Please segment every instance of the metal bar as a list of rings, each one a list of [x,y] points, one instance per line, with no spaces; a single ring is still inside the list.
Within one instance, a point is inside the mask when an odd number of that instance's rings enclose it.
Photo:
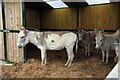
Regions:
[[[77,29],[37,29],[39,30],[33,29],[28,29],[27,27],[28,30],[33,31],[77,31]],[[10,33],[19,33],[19,30],[9,30]],[[106,32],[116,32],[118,30],[103,30]],[[4,32],[4,30],[0,30],[0,32]],[[95,31],[93,30],[85,30],[88,31]]]
[[[7,62],[9,64],[10,63],[14,64],[14,62],[8,60],[0,59],[1,60]]]
[[[79,28],[79,8],[77,8],[77,28]]]
[[[5,32],[14,33],[19,33],[19,30],[0,30],[0,32],[4,32],[7,33]]]
[[[22,0],[22,24],[25,28],[26,24],[25,12],[25,7],[24,0]],[[24,62],[25,64],[27,60],[26,55],[26,45],[24,48]]]
[[[32,31],[79,31],[76,29],[39,29],[35,30],[37,29],[33,29],[25,28]],[[106,32],[116,32],[118,30],[103,30]],[[93,30],[85,30],[88,31],[95,31]]]
[[[6,33],[4,31],[3,35],[4,33],[4,49],[5,59],[7,62],[7,44],[6,37]],[[5,17],[5,16],[4,3],[3,1],[2,4],[2,13],[3,25],[3,29],[6,30]]]

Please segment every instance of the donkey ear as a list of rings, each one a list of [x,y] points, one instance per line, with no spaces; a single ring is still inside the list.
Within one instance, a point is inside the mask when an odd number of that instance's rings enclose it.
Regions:
[[[101,30],[97,33],[104,35],[104,30]]]
[[[25,31],[26,30],[24,26],[20,25],[22,26],[19,26],[17,25],[20,31],[23,30],[21,31]]]
[[[84,32],[85,30],[86,29],[82,28],[81,31]]]
[[[104,34],[104,30],[101,30],[102,34]]]
[[[96,34],[100,31],[95,28],[94,31]]]

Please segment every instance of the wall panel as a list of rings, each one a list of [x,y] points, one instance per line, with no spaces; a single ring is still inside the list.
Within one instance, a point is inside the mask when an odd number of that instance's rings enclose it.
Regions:
[[[120,30],[120,3],[119,1],[118,12],[119,10],[118,15],[118,19],[119,17],[118,22],[118,27]]]
[[[57,9],[47,10],[41,11],[41,21],[40,19],[41,23],[41,28],[44,29],[76,29],[77,27],[77,9],[73,8],[69,8],[67,9]]]
[[[35,9],[26,8],[25,11],[26,9],[26,27],[33,29],[37,29],[35,28],[40,29],[40,11]]]
[[[80,10],[79,15],[80,13],[80,19],[79,17],[80,21],[79,27],[85,28],[91,30],[91,29],[93,30],[94,28],[103,29],[110,30],[117,29],[118,27],[118,3],[113,3],[111,4],[107,4],[101,5],[91,6],[81,7]]]

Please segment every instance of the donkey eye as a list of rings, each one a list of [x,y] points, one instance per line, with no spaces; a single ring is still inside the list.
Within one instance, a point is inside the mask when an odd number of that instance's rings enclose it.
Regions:
[[[20,37],[22,38],[26,37],[24,36]]]

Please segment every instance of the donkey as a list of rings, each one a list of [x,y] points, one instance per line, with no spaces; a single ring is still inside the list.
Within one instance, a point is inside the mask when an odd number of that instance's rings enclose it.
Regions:
[[[103,30],[98,31],[98,33],[97,33],[95,38],[96,40],[96,47],[94,48],[100,48],[102,52],[102,62],[104,62],[105,60],[104,61],[105,56],[105,52],[106,50],[106,63],[108,63],[109,51],[110,50],[115,50],[116,56],[118,55],[118,48],[115,44],[117,40],[118,41],[120,38],[120,29],[115,32],[117,33],[111,34],[105,34]]]
[[[95,39],[97,30],[95,28],[95,31],[90,31],[92,32],[86,31],[83,29],[78,29],[78,37],[79,41],[82,41],[84,43],[86,51],[85,54],[86,55],[90,56],[90,48],[91,44],[95,44]],[[99,49],[98,48],[97,53],[99,53]]]
[[[55,31],[57,32],[53,31],[55,32],[51,31],[45,31],[41,32],[35,31],[30,31],[26,29],[22,26],[19,30],[20,30],[20,34],[19,32],[18,37],[17,45],[20,49],[21,48],[30,42],[31,43],[32,43],[38,47],[41,51],[41,64],[44,65],[47,63],[47,55],[46,50],[62,50],[64,48],[66,49],[68,57],[68,59],[65,65],[65,66],[69,67],[71,64],[73,60],[74,56],[73,49],[76,44],[76,52],[77,50],[78,45],[77,47],[78,42],[77,35],[75,33],[67,31]]]

